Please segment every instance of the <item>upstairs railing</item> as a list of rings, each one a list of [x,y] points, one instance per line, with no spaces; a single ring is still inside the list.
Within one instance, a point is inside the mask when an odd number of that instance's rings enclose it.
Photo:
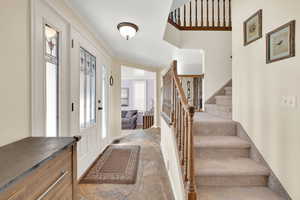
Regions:
[[[232,31],[231,8],[231,0],[191,0],[189,3],[185,4],[181,7],[174,10],[169,14],[168,22],[180,30],[191,30],[224,31]]]
[[[180,82],[177,72],[177,63],[178,62],[174,61],[170,69],[163,78],[163,112],[169,119],[169,123],[171,126],[177,142],[178,152],[180,160],[180,164],[182,169],[183,179],[185,186],[187,200],[197,200],[196,193],[195,181],[194,168],[194,159],[193,126],[193,119],[195,111],[194,107],[189,105],[188,101],[185,94]]]
[[[185,93],[187,99],[189,104],[194,106],[196,111],[200,112],[203,111],[203,86],[204,74],[198,74],[196,75],[191,74],[187,75],[178,75],[180,81]]]

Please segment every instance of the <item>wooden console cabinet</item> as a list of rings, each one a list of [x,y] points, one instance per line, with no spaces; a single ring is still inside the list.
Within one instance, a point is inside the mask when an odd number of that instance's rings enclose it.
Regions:
[[[30,137],[8,145],[0,147],[0,200],[75,200],[77,195],[76,193],[77,189],[77,176],[76,143],[79,138],[40,138]]]

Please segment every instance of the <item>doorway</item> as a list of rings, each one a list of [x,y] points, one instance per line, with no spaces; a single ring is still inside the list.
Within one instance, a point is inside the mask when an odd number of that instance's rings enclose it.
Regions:
[[[122,133],[124,134],[133,132],[134,130],[138,130],[150,128],[154,125],[154,119],[156,96],[156,73],[154,72],[144,70],[126,66],[122,66],[121,71],[121,119]]]

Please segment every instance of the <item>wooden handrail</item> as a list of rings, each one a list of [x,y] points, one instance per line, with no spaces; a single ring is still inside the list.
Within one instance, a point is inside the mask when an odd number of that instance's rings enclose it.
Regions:
[[[177,94],[181,97],[180,100],[181,102],[184,107],[184,108],[188,113],[188,102],[183,89],[181,85],[180,81],[177,74],[177,70],[175,66],[178,64],[176,63],[178,62],[174,61],[172,69],[173,76],[173,80],[175,84],[177,91],[178,89],[179,94]]]
[[[198,112],[202,112],[203,110],[203,92],[202,90],[203,88],[204,74],[180,74],[182,75],[177,75],[184,90],[188,103],[194,106],[197,113]]]
[[[195,200],[197,199],[195,183],[194,164],[194,158],[193,119],[195,111],[194,106],[190,106],[186,96],[177,73],[177,61],[173,61],[172,65],[170,69],[166,74],[163,79],[164,83],[163,88],[164,95],[163,96],[163,112],[168,116],[170,117],[171,125],[177,142],[178,152],[183,173],[183,180],[185,184],[186,200]],[[168,107],[171,107],[171,111],[168,113],[164,112],[165,111],[169,111]],[[167,95],[171,92],[171,95]],[[171,103],[169,106],[169,101]]]
[[[180,30],[184,30],[188,31],[189,30],[194,31],[198,30],[207,31],[232,31],[231,10],[231,0],[202,0],[198,5],[198,0],[189,0],[191,1],[176,9],[170,13],[169,17],[168,22]],[[224,9],[219,9],[222,7]],[[198,9],[200,10],[198,13]]]

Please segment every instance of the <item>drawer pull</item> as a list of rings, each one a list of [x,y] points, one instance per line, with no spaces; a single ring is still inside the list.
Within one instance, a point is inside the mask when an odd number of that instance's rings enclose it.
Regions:
[[[62,172],[62,175],[51,185],[50,186],[41,196],[36,199],[37,200],[42,200],[55,186],[61,182],[68,173],[68,171],[64,172]]]

